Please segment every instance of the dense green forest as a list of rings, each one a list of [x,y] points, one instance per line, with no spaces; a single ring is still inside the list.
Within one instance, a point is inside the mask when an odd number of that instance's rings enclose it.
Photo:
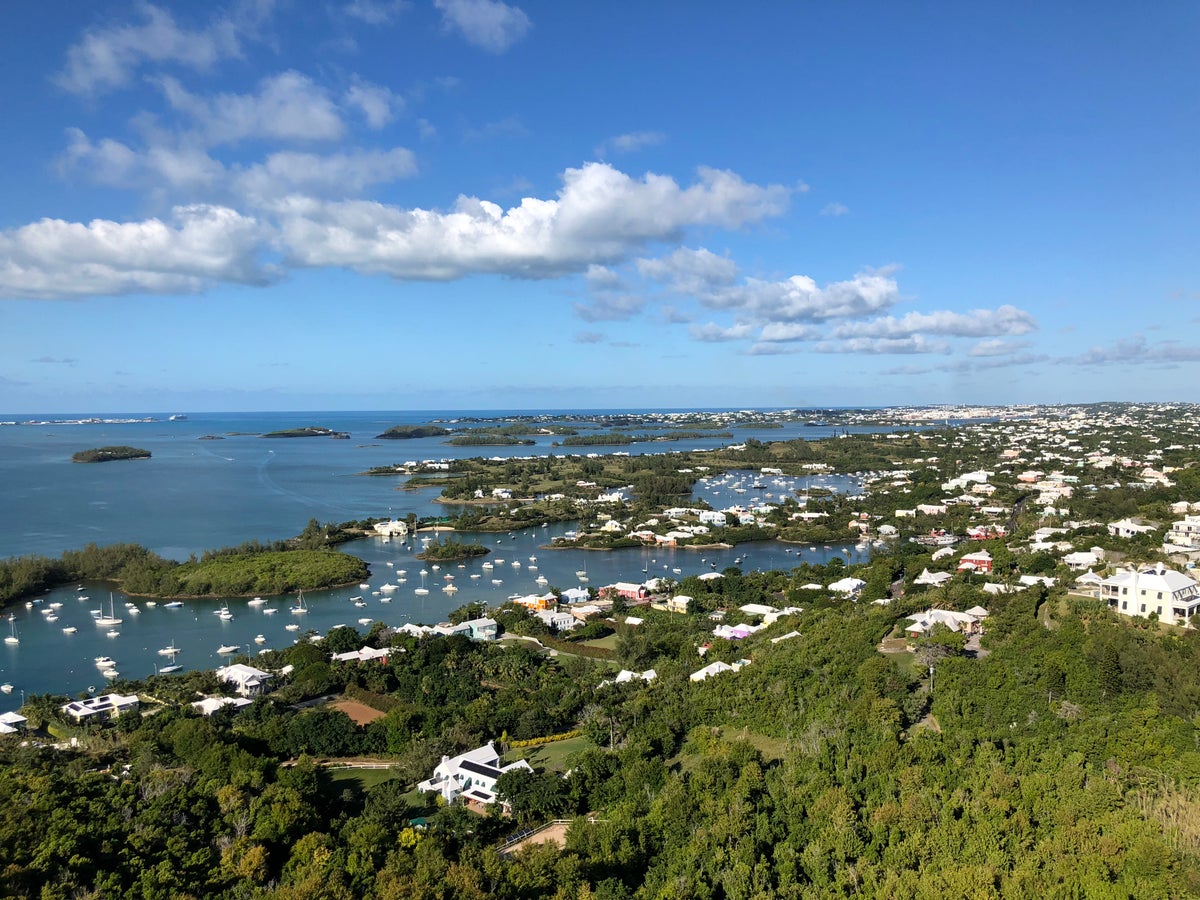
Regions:
[[[431,425],[411,426],[398,426],[389,427],[382,434],[376,435],[376,439],[386,439],[390,440],[403,439],[409,439],[445,436],[451,434],[450,430],[440,426]]]
[[[657,669],[653,682],[600,686],[613,673],[607,662],[561,653],[554,659],[528,644],[488,645],[455,638],[389,637],[378,628],[367,640],[395,649],[384,664],[329,663],[327,654],[363,642],[351,628],[331,632],[325,649],[304,643],[264,662],[296,667],[274,693],[240,714],[203,719],[169,706],[212,676],[156,680],[153,695],[169,703],[154,715],[125,717],[105,729],[83,729],[81,750],[0,747],[0,870],[12,896],[222,897],[907,897],[1186,896],[1200,892],[1200,761],[1194,720],[1200,713],[1200,634],[1132,627],[1096,605],[1031,590],[992,599],[985,656],[971,657],[952,641],[925,657],[936,664],[935,689],[910,654],[882,655],[876,645],[921,598],[881,606],[826,602],[740,643],[716,641],[703,661],[695,654],[708,618],[645,611],[640,629],[619,626],[611,664]],[[532,756],[537,772],[504,780],[514,818],[484,817],[409,791],[441,757],[493,739],[504,745],[577,730],[569,756],[556,762],[543,750],[510,752]],[[837,574],[834,569],[728,576],[706,598],[705,607],[784,596],[804,579]],[[554,818],[574,818],[563,848],[533,848],[503,860],[493,849],[514,829]],[[392,778],[372,786],[305,763],[303,755],[347,756],[367,753],[390,761]],[[286,704],[336,690],[385,713],[365,727],[333,708],[295,709]],[[699,683],[687,676],[706,661],[741,657],[752,664]],[[35,697],[28,712],[52,722],[54,701]]]
[[[56,558],[33,555],[0,560],[0,608],[19,598],[76,581],[110,581],[128,593],[155,597],[278,594],[301,589],[311,590],[359,582],[369,575],[369,569],[361,559],[329,549],[360,534],[371,520],[324,526],[313,519],[296,538],[268,543],[253,541],[237,546],[213,550],[183,563],[163,558],[143,547],[135,544],[88,545],[80,550],[68,550]]]

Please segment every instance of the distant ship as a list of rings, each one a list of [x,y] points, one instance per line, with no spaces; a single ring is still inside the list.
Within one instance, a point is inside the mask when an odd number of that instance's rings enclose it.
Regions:
[[[185,414],[174,414],[169,417],[169,421],[184,421],[188,419],[188,416]]]

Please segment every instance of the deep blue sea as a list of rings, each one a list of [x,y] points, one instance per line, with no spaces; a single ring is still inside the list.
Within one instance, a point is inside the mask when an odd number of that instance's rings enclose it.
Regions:
[[[0,557],[40,554],[51,556],[90,543],[136,542],[172,559],[253,539],[265,541],[295,536],[309,520],[338,521],[376,516],[443,515],[447,508],[433,502],[438,490],[401,490],[401,478],[358,476],[369,467],[426,459],[563,454],[551,436],[539,437],[535,447],[451,447],[441,438],[393,441],[375,440],[387,427],[474,416],[497,418],[531,411],[457,411],[405,412],[189,413],[186,420],[168,421],[169,413],[128,413],[0,417],[0,421],[155,418],[153,423],[0,425]],[[678,578],[731,565],[738,556],[744,569],[792,568],[801,558],[801,551],[775,544],[752,544],[726,551],[631,550],[603,553],[542,549],[569,525],[479,537],[494,547],[489,571],[478,562],[426,572],[427,596],[412,592],[421,585],[419,545],[370,538],[344,547],[368,561],[373,573],[368,586],[306,595],[310,612],[301,617],[288,614],[293,598],[274,598],[264,607],[252,607],[243,599],[229,601],[234,618],[224,623],[211,613],[219,604],[206,600],[176,610],[132,600],[139,612],[121,615],[128,597],[113,595],[120,624],[114,637],[92,624],[91,610],[109,600],[107,585],[70,586],[11,609],[12,622],[0,620],[2,632],[16,631],[20,643],[0,645],[0,684],[14,684],[14,693],[75,693],[105,684],[91,660],[110,655],[124,677],[143,677],[168,660],[155,651],[173,642],[183,648],[177,661],[187,668],[218,666],[217,646],[237,644],[250,653],[297,639],[283,626],[295,622],[322,632],[339,623],[365,628],[358,620],[433,623],[472,599],[497,604],[510,595],[579,584],[576,572],[585,570],[592,585],[665,574]],[[635,453],[711,448],[756,437],[762,440],[827,437],[834,429],[797,424],[769,431],[735,430],[735,437],[630,445],[619,450]],[[150,450],[150,460],[81,465],[69,461],[75,451],[120,443]],[[326,438],[264,439],[265,432],[312,425],[351,433],[349,441]],[[866,558],[866,551],[849,545],[804,549],[803,559],[818,563],[836,554],[851,562]],[[384,582],[398,585],[393,593],[375,593]],[[445,593],[446,575],[454,576],[455,593]],[[59,621],[47,621],[52,602]],[[615,448],[571,448],[607,452]]]

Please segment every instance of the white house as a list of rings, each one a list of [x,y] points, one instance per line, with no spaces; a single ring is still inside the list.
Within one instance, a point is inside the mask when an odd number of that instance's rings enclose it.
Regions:
[[[700,523],[720,527],[725,527],[727,520],[725,512],[708,510],[700,511],[699,518]]]
[[[1150,532],[1155,530],[1154,526],[1138,524],[1130,519],[1126,518],[1107,525],[1107,529],[1110,535],[1125,538],[1130,538],[1140,534]]]
[[[698,682],[702,681],[717,674],[728,672],[736,671],[749,664],[749,660],[740,660],[735,663],[731,664],[719,661],[712,663],[693,673],[689,677],[691,681]]]
[[[420,782],[417,787],[420,792],[437,791],[448,804],[460,798],[470,806],[484,807],[498,800],[495,791],[496,780],[504,773],[516,770],[533,771],[525,760],[519,760],[507,766],[500,766],[500,755],[490,740],[484,746],[452,758],[444,756],[430,779]]]
[[[376,533],[382,536],[391,537],[403,537],[407,535],[408,531],[407,524],[403,521],[394,519],[384,522],[376,523],[373,527]]]
[[[981,619],[986,617],[987,612],[980,607],[976,607],[970,612],[960,612],[937,609],[931,609],[907,618],[913,623],[905,628],[906,632],[917,634],[922,634],[932,629],[935,624],[940,624],[955,632],[965,632],[972,633],[978,630]]]
[[[923,585],[936,586],[952,580],[955,576],[951,573],[945,572],[940,572],[934,573],[926,568],[914,580],[914,585]]]
[[[1164,544],[1179,548],[1200,549],[1200,515],[1186,515],[1183,520],[1174,522],[1164,538]]]
[[[847,577],[834,582],[829,585],[829,590],[838,593],[844,594],[852,598],[856,598],[866,584],[864,580],[852,577]]]
[[[122,695],[113,693],[71,702],[61,707],[61,711],[79,723],[85,721],[104,721],[138,709],[140,701],[136,695]]]
[[[1134,616],[1157,615],[1159,620],[1171,624],[1185,624],[1200,608],[1200,586],[1191,578],[1160,563],[1146,569],[1120,572],[1101,582],[1100,595],[1110,608],[1123,615]]]
[[[238,694],[248,697],[257,696],[264,693],[269,689],[268,682],[273,678],[272,674],[247,665],[238,663],[216,669],[217,680],[233,685]]]
[[[250,705],[253,701],[245,697],[232,698],[228,697],[210,697],[199,701],[192,702],[190,706],[204,716],[212,716],[219,710],[227,706],[237,709]]]

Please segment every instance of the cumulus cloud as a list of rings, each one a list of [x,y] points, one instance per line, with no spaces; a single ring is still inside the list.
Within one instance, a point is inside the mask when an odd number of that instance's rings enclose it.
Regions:
[[[248,139],[263,139],[304,142],[340,139],[346,128],[338,109],[327,90],[303,74],[292,70],[263,79],[256,94],[222,94],[206,97],[189,92],[174,78],[161,78],[159,83],[167,102],[175,110],[191,118],[208,144],[233,144]]]
[[[1062,358],[1062,362],[1088,366],[1100,366],[1113,364],[1128,365],[1150,365],[1200,361],[1200,347],[1184,346],[1175,341],[1166,341],[1150,344],[1143,335],[1137,334],[1127,338],[1119,340],[1110,345],[1094,347],[1077,356]]]
[[[444,27],[459,34],[471,44],[494,53],[502,53],[526,35],[532,24],[525,12],[521,9],[496,0],[435,0],[434,6],[442,13]]]
[[[643,258],[636,261],[639,273],[644,277],[667,283],[674,292],[697,296],[709,296],[715,291],[733,284],[738,277],[738,267],[731,259],[719,256],[706,249],[679,248],[667,256],[654,259]]]
[[[583,319],[590,322],[605,321],[622,321],[630,319],[641,313],[645,305],[645,299],[633,295],[623,294],[606,294],[594,298],[588,303],[574,303],[575,312]]]
[[[847,323],[836,328],[835,336],[839,338],[869,337],[900,338],[920,333],[965,337],[977,337],[1025,334],[1036,330],[1036,322],[1030,314],[1010,305],[1004,305],[994,310],[977,309],[962,313],[943,311],[928,313],[911,312],[900,318],[888,316],[865,322]]]
[[[130,81],[134,72],[144,63],[176,63],[195,70],[206,70],[221,60],[238,56],[241,52],[235,25],[229,18],[219,17],[206,27],[190,30],[178,26],[169,12],[149,4],[141,7],[146,20],[141,24],[91,29],[68,50],[65,67],[54,79],[64,90],[81,95],[94,95],[124,86]]]
[[[1029,343],[1022,341],[1006,341],[998,339],[990,339],[981,341],[969,350],[971,357],[981,358],[1013,356],[1029,347]]]
[[[406,148],[394,148],[390,150],[356,150],[345,153],[322,155],[288,151],[271,154],[263,162],[249,167],[237,175],[234,185],[236,191],[257,203],[266,203],[276,198],[298,193],[311,197],[339,198],[359,195],[367,186],[385,183],[412,176],[417,170],[414,154]]]
[[[598,344],[603,342],[605,338],[604,333],[593,331],[579,331],[574,336],[574,342],[582,344]]]
[[[202,205],[175,208],[171,223],[156,219],[125,223],[99,219],[86,224],[49,219],[0,233],[0,297],[65,298],[118,294],[196,292],[214,281],[262,284],[271,276],[258,260],[263,237],[260,223],[229,208]]]
[[[819,215],[831,217],[841,217],[849,214],[851,209],[839,202],[832,202],[823,207]]]
[[[345,105],[358,109],[366,120],[370,128],[377,130],[389,123],[404,106],[403,100],[386,87],[358,81],[345,92]]]
[[[844,340],[818,342],[810,346],[812,350],[819,353],[844,353],[878,355],[885,354],[913,354],[950,353],[950,346],[944,342],[931,341],[920,334],[902,338],[855,338]]]
[[[597,157],[602,159],[611,152],[632,152],[646,147],[659,145],[664,142],[666,138],[665,134],[655,131],[643,131],[624,134],[612,137],[604,141],[595,148],[594,152]]]
[[[724,342],[742,340],[752,336],[755,327],[749,324],[741,323],[726,327],[721,326],[714,323],[707,323],[702,325],[693,325],[688,328],[689,334],[694,340],[702,342]]]
[[[118,187],[193,189],[212,186],[220,182],[225,172],[224,166],[205,152],[203,148],[185,143],[167,141],[142,149],[134,149],[123,143],[107,138],[94,143],[80,129],[70,128],[68,132],[68,147],[59,161],[63,173],[78,172],[96,183]]]
[[[737,228],[780,213],[787,207],[788,191],[782,187],[749,184],[732,172],[700,169],[697,182],[684,188],[670,177],[650,173],[637,180],[601,162],[563,172],[563,186],[555,199],[526,198],[508,210],[480,198],[460,197],[452,210],[403,209],[372,202],[321,203],[298,197],[279,209],[282,243],[293,263],[306,266],[342,266],[401,278],[447,280],[482,273],[527,277],[551,277],[622,259],[652,242],[677,241],[688,227],[710,225]]]
[[[77,358],[42,356],[30,361],[39,364],[49,364],[73,366],[77,364]]]

